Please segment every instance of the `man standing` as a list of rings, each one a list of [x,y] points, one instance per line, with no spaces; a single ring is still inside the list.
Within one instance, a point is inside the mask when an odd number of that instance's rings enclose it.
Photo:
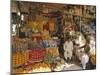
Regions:
[[[69,37],[68,37],[63,46],[64,50],[64,56],[66,60],[66,61],[70,61],[72,57],[73,51],[73,43]]]

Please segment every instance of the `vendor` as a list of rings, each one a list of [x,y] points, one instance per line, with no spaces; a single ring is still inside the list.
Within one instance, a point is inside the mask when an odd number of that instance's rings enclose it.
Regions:
[[[81,61],[81,58],[84,51],[84,47],[86,43],[86,39],[85,38],[81,32],[76,32],[76,38],[74,40],[76,48],[75,53],[75,54],[79,61]]]
[[[64,56],[66,60],[67,61],[71,60],[72,58],[72,56],[73,52],[72,54],[73,50],[73,43],[69,37],[68,37],[65,42],[63,46],[64,50]],[[68,59],[69,59],[70,60],[68,60]]]

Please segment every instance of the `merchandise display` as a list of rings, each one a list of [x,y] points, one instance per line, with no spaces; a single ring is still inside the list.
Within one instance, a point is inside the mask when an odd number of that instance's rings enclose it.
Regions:
[[[22,65],[28,62],[29,60],[29,52],[28,51],[24,51],[22,52],[17,52],[13,55],[12,60],[12,66],[15,67]]]
[[[96,6],[88,5],[79,5],[67,4],[47,3],[37,2],[17,1],[11,1],[11,27],[11,55],[12,53],[11,60],[11,73],[14,74],[34,73],[47,72],[51,72],[66,71],[71,70],[69,71],[75,70],[79,70],[96,69]],[[20,13],[20,15],[17,14]]]

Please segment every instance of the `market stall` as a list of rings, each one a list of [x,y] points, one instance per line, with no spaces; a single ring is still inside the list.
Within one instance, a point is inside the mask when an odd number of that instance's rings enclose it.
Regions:
[[[12,1],[11,12],[12,16],[11,21],[11,39],[12,59],[12,73],[26,73],[45,72],[61,71],[68,70],[74,70],[87,69],[87,63],[90,65],[91,64],[95,69],[96,63],[96,57],[95,40],[95,36],[96,32],[95,27],[96,25],[95,20],[96,22],[96,17],[95,6],[79,5],[59,4],[55,4],[32,2],[14,1],[13,3]],[[91,68],[88,67],[90,70]],[[83,59],[87,58],[86,59],[86,60]],[[82,64],[82,66],[79,65]],[[69,60],[70,58],[70,62]]]

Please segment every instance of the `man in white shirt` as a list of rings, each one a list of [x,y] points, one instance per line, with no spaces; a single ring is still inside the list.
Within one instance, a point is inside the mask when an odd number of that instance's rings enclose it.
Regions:
[[[63,46],[64,50],[64,56],[67,61],[69,57],[69,60],[71,60],[73,52],[73,43],[70,39],[69,37],[66,42],[65,40],[65,42]]]

